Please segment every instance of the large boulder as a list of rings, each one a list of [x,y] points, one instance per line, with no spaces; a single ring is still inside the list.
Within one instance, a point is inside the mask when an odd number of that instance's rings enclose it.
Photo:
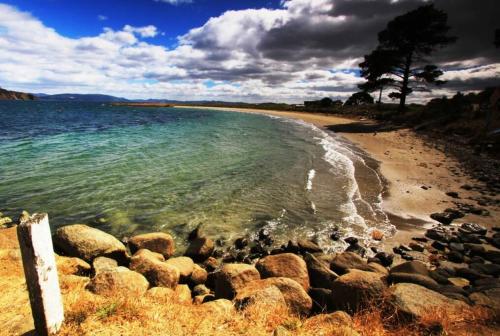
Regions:
[[[373,300],[377,300],[381,298],[386,287],[385,277],[381,274],[353,269],[348,273],[343,275],[336,279],[332,284],[332,300],[337,308],[354,312],[370,304]]]
[[[202,262],[208,259],[212,254],[214,250],[214,242],[210,238],[204,237],[199,237],[192,240],[185,253],[185,255],[191,258],[197,262]]]
[[[180,256],[182,257],[177,257],[168,259],[165,263],[177,268],[179,270],[181,278],[184,281],[188,279],[192,273],[194,269],[194,265],[195,265],[192,259],[188,257]]]
[[[159,287],[164,287],[175,288],[179,282],[180,278],[180,271],[175,267],[159,260],[151,251],[149,256],[147,252],[143,252],[142,254],[136,255],[131,258],[130,269],[142,274],[148,279],[152,286]],[[148,251],[147,249],[142,251]]]
[[[278,287],[269,284],[267,285],[264,284],[260,285],[251,285],[254,283],[250,283],[250,284],[243,288],[239,290],[234,300],[235,306],[239,309],[243,309],[250,305],[257,304],[265,306],[270,306],[274,308],[279,306],[286,307],[286,303],[282,293],[281,292]]]
[[[97,274],[87,285],[87,289],[97,294],[109,296],[112,295],[123,296],[127,296],[131,294],[135,294],[142,295],[147,291],[149,284],[146,278],[142,275],[136,272],[130,270],[124,267],[118,267],[115,269],[102,272]]]
[[[430,277],[419,274],[396,272],[392,272],[388,278],[389,283],[412,283],[417,284],[423,286],[432,290],[438,291],[440,286],[435,280]]]
[[[310,286],[317,288],[330,288],[332,283],[338,276],[335,272],[331,271],[327,264],[321,261],[313,255],[309,253],[307,253],[304,258],[307,266],[310,282]]]
[[[313,305],[312,300],[300,284],[290,278],[278,277],[266,278],[268,279],[257,280],[247,284],[246,286],[238,290],[238,295],[241,290],[246,291],[250,291],[261,288],[266,288],[270,286],[276,286],[281,292],[288,308],[292,313],[300,315],[308,315]]]
[[[282,253],[284,254],[271,255],[263,258],[258,261],[256,265],[257,270],[260,272],[262,278],[279,277],[283,277],[292,279],[299,283],[303,287],[306,292],[309,288],[309,277],[306,262],[300,257],[291,253]]]
[[[309,318],[304,321],[302,328],[307,334],[315,335],[320,336],[335,335],[350,336],[360,336],[353,328],[353,323],[351,317],[346,313],[342,311],[338,311],[333,313],[327,314],[319,314]]]
[[[206,283],[208,275],[208,272],[197,264],[194,264],[193,270],[189,278],[188,282],[193,286],[204,284]]]
[[[68,257],[60,256],[56,255],[56,264],[58,272],[62,274],[71,275],[88,276],[91,272],[91,266],[86,262],[81,259],[74,257]]]
[[[102,231],[82,224],[75,224],[62,227],[56,230],[53,240],[56,248],[68,256],[77,257],[91,263],[95,257],[104,256],[117,260],[123,265],[127,260],[127,255],[125,246],[117,239],[113,236]]]
[[[419,319],[426,314],[432,313],[433,310],[437,309],[451,311],[449,312],[456,311],[466,308],[467,306],[464,302],[451,299],[443,295],[419,285],[407,283],[399,283],[389,288],[387,300],[387,303],[391,305],[395,312],[400,318],[409,319]]]
[[[235,308],[232,302],[226,299],[219,299],[215,300],[203,303],[202,306],[203,307],[212,313],[229,317],[233,312],[234,312]]]
[[[492,310],[497,317],[500,316],[500,288],[491,288],[481,292],[475,292],[470,295],[470,299],[477,305],[483,306],[487,308]]]
[[[390,273],[402,273],[419,274],[425,276],[429,276],[429,271],[426,265],[423,263],[419,261],[408,261],[393,267],[390,269]]]
[[[116,260],[110,258],[104,257],[98,257],[96,258],[95,258],[92,264],[92,266],[94,274],[96,274],[100,273],[104,271],[109,271],[114,269],[118,267],[118,264]]]
[[[347,273],[351,269],[355,269],[365,271],[372,271],[373,269],[368,265],[366,260],[359,255],[353,252],[342,252],[344,253],[339,253],[335,255],[333,259],[331,260],[330,265],[331,270],[338,274],[343,274]]]
[[[132,254],[141,249],[147,249],[153,252],[160,253],[166,258],[171,257],[175,251],[175,243],[171,235],[161,232],[156,232],[154,233],[150,233],[138,235],[133,237],[129,239],[128,244]]]
[[[215,280],[215,297],[220,298],[233,299],[239,289],[243,288],[247,284],[253,281],[260,279],[260,274],[254,266],[246,264],[226,264],[216,273]]]

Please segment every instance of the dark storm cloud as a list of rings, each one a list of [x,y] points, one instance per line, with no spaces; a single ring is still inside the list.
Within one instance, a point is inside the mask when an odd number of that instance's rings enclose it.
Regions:
[[[318,20],[313,16],[309,16],[305,13],[292,19],[282,26],[272,29],[262,39],[258,47],[265,57],[281,61],[295,61],[308,59],[312,57],[328,57],[339,61],[349,58],[357,58],[367,53],[377,45],[377,33],[385,28],[386,24],[395,17],[416,8],[426,2],[415,0],[410,0],[394,2],[387,0],[374,1],[370,0],[331,0],[333,7],[329,13],[324,13],[325,20]],[[451,29],[450,33],[459,38],[457,43],[443,50],[436,55],[437,60],[444,62],[466,61],[474,58],[483,57],[487,62],[500,61],[500,52],[493,47],[493,32],[500,24],[500,0],[437,0],[434,5],[448,13]],[[341,17],[346,17],[343,21],[327,20]]]

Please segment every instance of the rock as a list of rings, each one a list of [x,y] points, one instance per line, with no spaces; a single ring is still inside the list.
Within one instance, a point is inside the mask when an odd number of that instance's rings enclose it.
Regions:
[[[447,243],[449,242],[452,236],[449,230],[446,229],[441,227],[437,227],[432,229],[427,230],[425,235],[429,238],[435,240],[442,242]]]
[[[485,275],[478,272],[472,269],[463,267],[464,268],[457,268],[456,271],[457,276],[465,278],[470,281],[474,281],[480,279],[490,277],[487,275]]]
[[[459,198],[459,194],[458,193],[453,191],[448,191],[450,192],[446,192],[446,195],[453,198]]]
[[[386,284],[383,275],[376,273],[352,269],[348,273],[341,276],[334,281],[331,288],[332,290],[332,299],[336,307],[343,310],[356,311],[364,307],[369,303],[376,299],[380,299],[386,287]]]
[[[384,238],[384,233],[381,231],[376,229],[371,232],[371,236],[373,240],[380,241]]]
[[[319,253],[324,251],[315,243],[309,240],[298,240],[297,243],[300,252],[303,253],[309,252],[310,253]]]
[[[465,251],[464,244],[460,243],[451,242],[449,245],[450,250],[455,251],[461,253],[463,253]]]
[[[256,268],[253,266],[245,264],[226,264],[222,266],[221,270],[216,273],[215,282],[215,297],[220,298],[233,299],[239,289],[244,287],[251,282],[260,279],[260,275]]]
[[[388,275],[389,271],[383,266],[378,263],[370,262],[369,261],[368,266],[372,272],[375,272],[384,275]]]
[[[194,261],[198,262],[202,262],[209,258],[212,254],[214,250],[214,245],[213,241],[209,238],[205,237],[200,237],[191,241],[191,242],[185,254],[186,256],[191,257]]]
[[[191,291],[188,285],[177,285],[174,291],[176,297],[179,302],[184,303],[191,303],[192,301]]]
[[[372,269],[368,266],[366,261],[362,257],[355,253],[351,252],[344,252],[342,253],[338,253],[330,263],[330,267],[335,273],[340,274],[345,274],[350,269],[354,269],[366,271],[371,271]]]
[[[282,326],[277,326],[275,330],[273,332],[272,336],[288,336],[290,335],[289,330]]]
[[[477,224],[473,223],[463,223],[459,228],[459,232],[463,233],[464,234],[473,234],[484,235],[487,233],[487,229]]]
[[[136,254],[133,254],[133,257],[143,257],[152,258],[162,262],[166,260],[165,259],[163,255],[159,253],[153,252],[147,249],[141,249],[138,251],[134,253]]]
[[[193,271],[190,276],[189,281],[190,284],[194,286],[205,283],[207,279],[208,275],[207,271],[196,264],[194,264]]]
[[[181,277],[181,281],[186,281],[191,275],[194,269],[194,265],[195,265],[192,259],[188,257],[186,257],[180,256],[182,257],[177,257],[168,259],[165,263],[174,267],[178,269]]]
[[[153,252],[159,253],[163,255],[167,259],[171,257],[175,251],[175,243],[171,235],[161,232],[157,232],[153,233],[150,233],[138,235],[131,238],[128,242],[128,244],[132,254],[141,249],[147,249]]]
[[[419,244],[415,242],[410,242],[409,245],[410,248],[415,251],[422,252],[424,251],[424,246],[421,244]]]
[[[469,297],[476,305],[483,306],[490,309],[494,312],[495,316],[500,316],[500,288],[495,288],[487,290],[483,292],[472,293]]]
[[[164,287],[153,287],[148,290],[147,291],[145,295],[152,298],[159,299],[163,301],[172,298],[174,295],[174,290],[170,288]]]
[[[398,265],[393,267],[390,269],[390,273],[403,273],[418,274],[426,276],[429,276],[429,270],[428,270],[426,265],[423,263],[419,261],[410,261]]]
[[[311,335],[326,336],[326,335],[359,336],[359,333],[354,330],[352,326],[353,322],[349,315],[346,312],[338,311],[330,314],[321,314],[311,317],[304,321],[303,325],[303,329],[309,331]]]
[[[332,292],[330,289],[320,288],[309,288],[308,294],[311,298],[313,303],[313,307],[312,309],[314,313],[320,313],[333,310],[334,306],[332,300]]]
[[[331,284],[338,276],[336,273],[330,270],[327,264],[322,262],[313,255],[307,252],[304,258],[306,263],[310,281],[310,286],[318,288],[330,288]]]
[[[452,214],[447,212],[443,212],[441,213],[434,213],[430,215],[430,218],[439,222],[445,225],[450,225],[455,218],[456,217]]]
[[[430,277],[419,274],[405,273],[391,272],[388,278],[389,283],[410,283],[417,284],[424,287],[437,291],[439,288],[439,284],[435,280]]]
[[[203,267],[209,272],[212,272],[218,268],[219,266],[219,261],[216,259],[212,257],[210,257],[202,263]]]
[[[4,226],[5,224],[5,226],[12,223],[13,222],[11,218],[9,217],[4,217],[0,218],[0,226]]]
[[[234,243],[235,248],[240,250],[243,249],[247,246],[248,246],[248,239],[244,237],[243,237],[236,239]]]
[[[259,288],[272,286],[276,286],[281,292],[289,309],[293,314],[304,315],[308,315],[312,308],[312,300],[300,284],[290,278],[278,277],[266,278],[268,279],[257,280],[247,284],[245,287],[254,287]]]
[[[464,257],[460,252],[456,251],[452,251],[447,254],[447,256],[448,260],[455,263],[461,263],[464,261]]]
[[[262,278],[277,277],[286,277],[297,281],[307,291],[309,287],[309,278],[307,266],[304,260],[300,257],[291,253],[285,253],[281,254],[268,256],[261,259],[257,262],[256,267]]]
[[[210,294],[210,289],[205,286],[206,285],[201,284],[199,285],[197,285],[194,287],[192,292],[194,296],[197,296]]]
[[[188,234],[188,241],[192,241],[203,236],[202,229],[203,224],[199,224],[197,227]]]
[[[381,265],[385,267],[388,267],[392,265],[394,258],[394,256],[395,255],[384,252],[378,252],[377,254],[376,252],[375,258],[377,258],[380,262]]]
[[[68,256],[77,257],[91,263],[95,257],[104,256],[117,260],[121,264],[125,264],[127,260],[126,248],[120,241],[111,235],[97,229],[81,224],[75,224],[62,227],[56,230],[53,240],[56,247]]]
[[[162,287],[175,288],[179,282],[180,278],[180,271],[175,267],[164,262],[158,260],[152,252],[148,253],[144,252],[140,255],[135,255],[131,258],[130,269],[139,273],[145,276],[153,287]]]
[[[86,262],[81,259],[75,257],[71,257],[57,256],[56,254],[56,264],[58,272],[63,274],[70,275],[88,276],[91,272],[91,266]]]
[[[215,314],[219,314],[220,315],[229,317],[233,313],[235,309],[233,303],[230,301],[226,299],[219,299],[211,301],[202,304],[202,308],[203,307]]]
[[[116,269],[99,273],[93,278],[91,280],[87,286],[87,289],[97,294],[101,295],[112,296],[110,295],[127,296],[133,294],[143,295],[147,291],[149,284],[144,276],[136,272],[130,270],[124,267],[118,267]]]
[[[254,285],[250,284],[243,288],[239,290],[236,296],[233,300],[237,309],[244,309],[249,305],[256,304],[270,306],[274,309],[276,307],[282,306],[283,307],[287,307],[284,297],[279,288],[273,285],[264,286],[258,285]]]
[[[105,271],[109,271],[114,269],[118,267],[118,264],[116,260],[105,257],[98,257],[96,258],[95,258],[92,264],[92,266],[94,274],[97,274]]]
[[[350,245],[357,245],[359,242],[358,238],[354,237],[348,237],[344,239],[345,242]]]
[[[458,311],[467,307],[467,305],[460,301],[451,299],[436,292],[419,285],[407,283],[399,283],[389,288],[389,293],[387,301],[394,309],[395,313],[401,318],[410,319],[419,319],[434,309],[450,311]]]
[[[469,280],[468,280],[464,278],[457,277],[453,277],[447,279],[452,285],[461,288],[468,287],[470,284]]]
[[[479,273],[480,273],[497,277],[500,276],[500,265],[494,264],[473,263],[472,262],[469,266],[471,269]]]
[[[444,251],[445,250],[447,246],[446,244],[439,241],[435,241],[430,245],[435,249],[440,251]]]

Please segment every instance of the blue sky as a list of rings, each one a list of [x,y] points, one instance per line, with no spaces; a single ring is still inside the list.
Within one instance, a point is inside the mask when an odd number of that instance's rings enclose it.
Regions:
[[[278,8],[281,0],[198,0],[188,3],[171,4],[167,2],[147,0],[23,0],[8,0],[2,2],[30,12],[49,26],[66,36],[76,38],[95,35],[99,34],[105,26],[115,29],[120,29],[126,24],[137,26],[155,25],[164,34],[157,36],[151,40],[156,43],[172,44],[176,42],[176,37],[185,33],[192,28],[201,26],[212,17],[216,17],[228,10],[238,10],[252,8]]]
[[[274,101],[295,103],[325,97],[344,100],[357,90],[357,85],[363,81],[359,76],[358,64],[377,44],[377,35],[391,19],[423,4],[425,0],[258,0],[80,0],[0,0],[0,87],[19,91],[39,93],[100,93],[135,99],[216,100],[255,102]],[[432,61],[446,69],[443,79],[448,81],[446,86],[432,91],[415,93],[408,101],[424,101],[437,96],[480,90],[497,82],[500,77],[500,53],[493,45],[493,30],[498,27],[498,0],[484,0],[480,3],[468,0],[435,0],[436,6],[448,13],[452,34],[459,37],[457,43],[433,55]]]

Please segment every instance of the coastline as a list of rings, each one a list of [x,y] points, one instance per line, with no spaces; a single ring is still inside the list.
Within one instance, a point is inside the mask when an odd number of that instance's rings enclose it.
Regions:
[[[412,237],[439,223],[430,218],[430,214],[443,211],[456,206],[458,202],[476,205],[470,199],[479,196],[480,192],[473,190],[465,190],[460,186],[481,184],[466,174],[460,166],[460,162],[433,145],[429,144],[410,129],[380,128],[375,121],[311,113],[254,109],[196,106],[173,106],[177,108],[191,108],[262,114],[302,120],[328,131],[337,133],[378,162],[379,174],[385,185],[382,207],[397,229],[396,235],[383,240],[386,249],[410,242]],[[455,223],[472,222],[489,227],[493,225],[490,217],[471,214],[467,214]],[[450,191],[459,193],[459,199],[446,195]],[[498,215],[498,211],[488,208],[492,216]]]

